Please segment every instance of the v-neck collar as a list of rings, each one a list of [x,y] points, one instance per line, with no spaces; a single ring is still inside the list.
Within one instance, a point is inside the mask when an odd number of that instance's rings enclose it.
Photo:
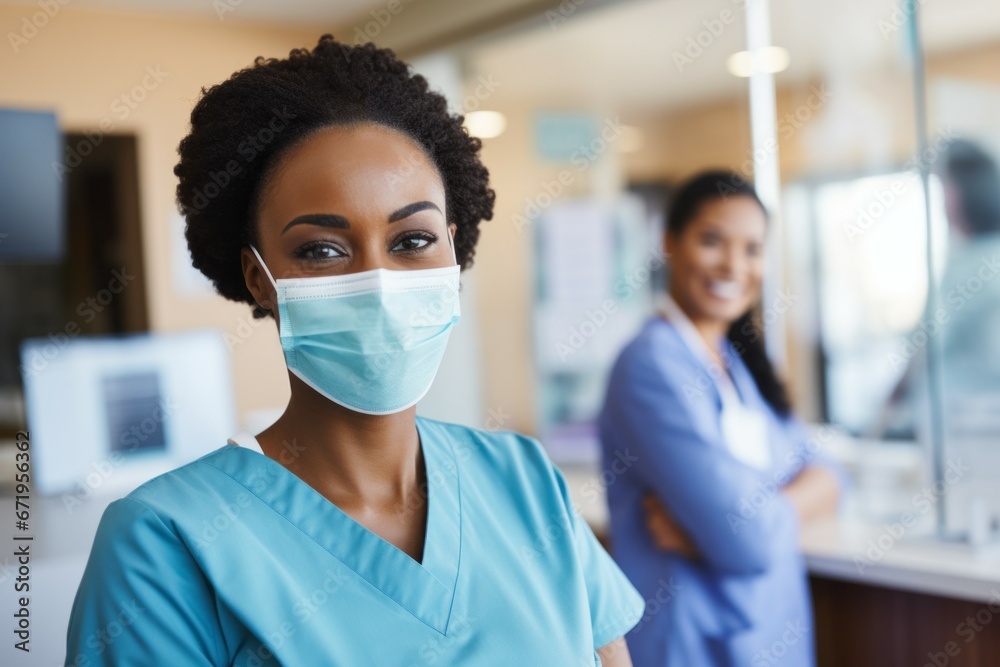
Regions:
[[[461,508],[459,471],[450,439],[435,425],[417,417],[416,425],[426,467],[428,516],[421,564],[355,520],[281,464],[263,454],[259,447],[252,449],[233,443],[229,455],[215,458],[209,463],[237,481],[358,575],[426,624],[446,635],[457,583],[461,546]],[[266,485],[253,484],[253,479],[260,475],[260,466],[269,466],[273,483]]]
[[[688,350],[706,370],[715,369],[720,365],[713,356],[708,344],[699,333],[693,323],[668,292],[659,295],[658,308],[659,314],[672,325]],[[740,400],[740,394],[737,390],[737,383],[732,361],[732,350],[727,340],[723,340],[721,348],[718,352],[724,363],[721,374],[713,372],[709,373],[723,401],[732,400]]]
[[[756,384],[735,348],[727,338],[722,340],[720,354],[725,363],[723,376],[720,380],[719,373],[712,371],[718,367],[718,363],[711,355],[709,346],[699,333],[693,323],[668,293],[659,294],[657,309],[660,316],[673,326],[674,330],[689,352],[705,369],[712,381],[722,402],[734,401],[750,407],[760,407],[761,401],[756,399],[757,393]]]

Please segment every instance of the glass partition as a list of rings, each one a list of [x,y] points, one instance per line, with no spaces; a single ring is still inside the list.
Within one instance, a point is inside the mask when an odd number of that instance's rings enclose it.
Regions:
[[[873,515],[912,510],[941,534],[978,542],[993,539],[1000,519],[1000,494],[990,484],[1000,461],[1000,282],[991,280],[1000,268],[1000,179],[997,165],[1000,131],[1000,21],[983,22],[981,5],[877,1],[849,6],[774,2],[775,26],[796,25],[802,40],[815,40],[820,75],[831,99],[813,122],[781,146],[791,281],[812,296],[811,304],[791,318],[793,370],[806,390],[816,387],[812,403],[817,418],[832,422],[854,437],[856,461],[878,470],[877,485],[861,484],[863,505]],[[838,39],[850,27],[851,49]],[[914,504],[914,489],[931,502]],[[884,491],[898,481],[896,499]],[[913,457],[914,442],[922,456]]]
[[[774,359],[789,383],[796,409],[810,423],[831,423],[847,436],[830,445],[856,474],[859,508],[875,520],[914,510],[913,493],[930,489],[932,502],[916,508],[925,528],[990,538],[1000,517],[1000,492],[990,489],[988,473],[1000,469],[1000,283],[994,279],[1000,252],[1000,10],[972,0],[938,3],[891,0],[848,0],[836,3],[755,0],[692,2],[636,0],[576,5],[571,16],[547,14],[523,25],[458,47],[465,90],[463,111],[490,110],[483,152],[498,192],[496,217],[482,232],[494,238],[476,259],[502,280],[483,280],[481,301],[498,307],[482,313],[485,374],[496,380],[487,390],[486,403],[510,418],[506,425],[537,433],[559,458],[586,458],[595,451],[592,425],[607,371],[617,349],[638,328],[667,269],[658,244],[670,188],[702,168],[722,167],[754,179],[773,212],[770,257],[762,315]],[[511,361],[531,357],[532,369]]]
[[[512,421],[537,434],[559,461],[596,461],[598,450],[594,424],[614,358],[652,311],[653,293],[664,285],[665,265],[661,241],[664,203],[670,186],[700,169],[722,166],[753,175],[747,82],[727,71],[727,58],[746,48],[746,16],[741,3],[719,0],[694,3],[669,0],[636,0],[628,2],[576,3],[567,15],[551,11],[517,30],[483,40],[463,49],[467,107],[502,113],[506,122],[501,134],[485,138],[483,155],[498,195],[495,218],[483,228],[487,242],[475,261],[501,280],[479,282],[483,302],[498,306],[481,312],[484,349],[491,349],[485,374],[498,380],[488,391],[487,405],[503,407]],[[532,368],[524,368],[515,360],[531,358]],[[491,90],[482,102],[476,95]]]
[[[942,34],[943,8],[926,7],[920,14],[921,34],[927,44],[925,113],[927,118],[925,143],[931,177],[941,183],[943,206],[932,209],[932,217],[944,231],[937,239],[934,290],[918,331],[925,331],[928,383],[934,406],[927,436],[942,443],[935,461],[938,488],[944,489],[942,515],[944,531],[951,537],[978,543],[996,540],[1000,518],[1000,491],[995,482],[1000,466],[1000,239],[1000,53],[1000,7],[992,6],[993,21],[965,21],[966,40],[961,46],[948,48],[948,35]],[[940,43],[940,54],[930,49]]]

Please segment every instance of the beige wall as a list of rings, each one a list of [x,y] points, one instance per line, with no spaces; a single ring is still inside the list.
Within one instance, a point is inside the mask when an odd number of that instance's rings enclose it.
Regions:
[[[137,134],[139,142],[139,175],[145,251],[146,289],[152,329],[162,331],[211,326],[230,332],[239,341],[232,354],[240,413],[280,406],[287,396],[287,383],[277,338],[270,321],[255,329],[247,308],[216,298],[186,298],[175,291],[171,263],[171,221],[176,209],[174,201],[176,146],[186,130],[189,113],[202,87],[221,81],[259,55],[283,56],[293,47],[312,46],[321,30],[294,30],[226,21],[183,20],[83,11],[65,7],[15,54],[7,40],[0,48],[0,106],[53,109],[68,131],[94,130],[106,117],[115,121],[115,131]],[[540,163],[533,155],[530,121],[532,109],[522,103],[506,105],[499,93],[495,105],[508,113],[510,124],[502,138],[485,141],[483,155],[498,194],[495,220],[485,222],[474,268],[478,284],[487,407],[511,415],[506,427],[533,433],[536,425],[535,394],[530,328],[531,230],[519,231],[511,219],[557,175],[560,167]],[[679,179],[705,166],[737,166],[746,158],[750,143],[746,102],[742,99],[723,101],[654,118],[622,118],[646,130],[648,147],[641,153],[621,158],[621,173],[638,180]],[[1000,46],[930,60],[929,73],[966,74],[997,81]],[[123,120],[113,101],[142,83],[147,67],[158,68],[166,75]],[[783,176],[788,178],[816,168],[804,155],[797,134],[781,144]],[[22,18],[34,9],[33,5],[0,5],[0,35],[21,31]],[[779,115],[802,104],[809,87],[779,90]],[[896,151],[905,151],[913,134],[909,117],[894,126]],[[599,170],[578,175],[566,194],[589,192]]]
[[[114,123],[114,132],[133,133],[138,137],[140,199],[145,251],[146,284],[132,287],[146,290],[151,328],[157,332],[200,327],[217,327],[236,334],[240,324],[248,319],[249,308],[214,297],[193,299],[180,296],[173,287],[170,222],[177,209],[174,203],[176,148],[187,129],[190,111],[202,88],[222,80],[260,55],[284,56],[291,48],[314,45],[319,31],[300,31],[242,24],[232,21],[190,20],[80,11],[65,6],[15,54],[6,34],[22,31],[22,18],[38,8],[34,5],[0,5],[0,34],[5,36],[0,51],[0,105],[54,110],[66,131],[94,131],[104,118]],[[240,413],[282,404],[287,391],[287,381],[276,333],[271,325],[262,327],[234,348],[233,361]],[[147,77],[147,96],[125,115],[116,99],[142,84],[148,68],[160,69],[162,82]]]
[[[484,360],[488,383],[485,389],[487,404],[513,412],[514,427],[531,433],[536,429],[535,385],[531,343],[531,257],[530,233],[519,234],[511,218],[525,209],[525,199],[537,196],[546,182],[555,178],[561,166],[542,163],[534,156],[530,124],[534,107],[526,100],[506,100],[503,86],[489,105],[505,112],[510,126],[500,138],[485,141],[483,155],[498,194],[495,220],[485,223],[477,257],[481,305],[483,348],[490,351]],[[751,153],[748,100],[746,96],[709,103],[656,116],[622,116],[623,121],[642,127],[646,144],[642,152],[620,156],[620,171],[627,180],[676,182],[704,168],[725,167],[739,171]],[[842,172],[862,168],[871,157],[863,152],[870,138],[859,136],[838,143],[836,152],[820,152],[811,141],[827,108],[820,107],[799,127],[781,137],[780,145],[781,177],[785,183],[813,174]],[[887,118],[884,162],[901,163],[912,155],[916,145],[911,82],[905,70],[885,70],[863,73],[863,79],[853,82],[879,103],[883,118]],[[945,75],[1000,81],[1000,45],[928,58],[928,78]],[[788,373],[794,395],[802,397],[807,414],[816,408],[814,390],[800,385],[815,373],[794,366],[797,359],[812,359],[811,342],[798,339],[792,331],[787,339],[791,367]],[[777,111],[779,119],[806,105],[819,80],[799,85],[778,87]],[[592,185],[589,177],[577,178],[565,194],[586,194]]]
[[[581,173],[570,165],[539,161],[534,152],[535,142],[532,133],[532,118],[536,108],[525,100],[506,98],[503,81],[495,97],[490,99],[489,107],[500,110],[508,117],[508,128],[501,137],[484,141],[483,158],[497,194],[494,220],[484,223],[476,258],[483,349],[489,351],[483,360],[486,378],[485,397],[488,407],[502,406],[511,416],[512,429],[533,433],[537,432],[536,387],[533,358],[531,321],[533,248],[531,226],[520,226],[513,219],[525,213],[526,202],[546,192],[544,184],[556,182],[560,171],[569,168],[574,180],[563,191],[561,198],[600,192],[602,179],[674,180],[709,166],[736,166],[750,147],[748,111],[731,101],[653,118],[620,117],[622,122],[640,124],[646,137],[643,151],[631,154],[608,153]],[[608,111],[603,117],[618,115]],[[570,106],[566,111],[581,110]]]

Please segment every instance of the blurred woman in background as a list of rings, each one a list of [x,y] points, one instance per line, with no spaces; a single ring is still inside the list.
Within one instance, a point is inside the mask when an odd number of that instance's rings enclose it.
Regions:
[[[655,315],[621,354],[613,369],[599,423],[605,465],[609,467],[617,455],[627,454],[638,460],[608,486],[613,555],[648,602],[645,616],[626,638],[637,667],[766,665],[780,657],[784,665],[814,665],[812,620],[804,561],[796,543],[801,523],[836,510],[841,477],[810,441],[769,361],[753,313],[761,298],[767,214],[754,189],[736,174],[721,171],[700,174],[684,185],[674,199],[664,240],[670,268],[668,290]]]

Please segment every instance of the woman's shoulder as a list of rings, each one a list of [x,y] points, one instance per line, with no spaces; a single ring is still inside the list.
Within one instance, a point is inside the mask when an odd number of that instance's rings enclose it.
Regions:
[[[501,478],[510,481],[516,477],[533,485],[543,481],[554,482],[556,478],[555,468],[543,446],[536,438],[513,431],[499,428],[503,419],[503,414],[492,418],[496,427],[477,428],[459,424],[418,417],[427,428],[435,430],[451,447],[456,461],[464,472],[483,472],[494,478]]]
[[[151,478],[124,496],[111,501],[103,511],[92,550],[104,554],[103,560],[116,563],[136,554],[156,550],[174,551],[178,554],[193,553],[201,543],[197,539],[207,520],[220,516],[230,518],[243,508],[235,504],[241,496],[233,494],[233,488],[242,489],[227,471],[253,465],[258,454],[236,445],[226,444],[194,460]]]
[[[653,315],[647,319],[636,335],[628,342],[619,354],[616,366],[646,366],[652,363],[679,366],[691,365],[691,359],[684,341],[673,324],[659,315]]]
[[[625,346],[619,354],[611,370],[609,388],[615,396],[623,390],[648,384],[665,385],[678,392],[704,374],[705,370],[688,348],[674,325],[661,316],[656,315],[649,318],[637,334]]]
[[[120,506],[143,507],[156,513],[170,515],[187,511],[193,511],[202,506],[206,500],[219,496],[219,475],[225,474],[217,467],[219,462],[235,456],[244,456],[251,452],[239,451],[243,448],[230,444],[225,444],[199,458],[157,475],[141,484],[116,502]]]

